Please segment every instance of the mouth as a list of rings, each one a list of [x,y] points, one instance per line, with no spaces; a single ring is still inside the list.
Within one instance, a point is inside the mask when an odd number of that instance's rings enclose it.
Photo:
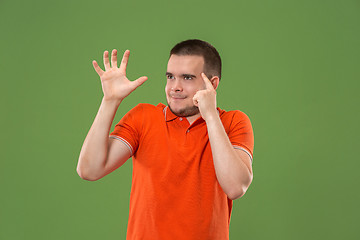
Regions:
[[[177,100],[181,100],[187,98],[183,96],[169,96],[172,98]]]

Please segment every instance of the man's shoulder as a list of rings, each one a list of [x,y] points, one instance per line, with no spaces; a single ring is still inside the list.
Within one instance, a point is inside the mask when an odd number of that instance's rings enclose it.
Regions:
[[[220,116],[225,117],[248,117],[248,115],[244,112],[240,110],[231,110],[227,111],[219,108],[218,109]]]
[[[250,120],[247,114],[240,110],[230,110],[228,111],[218,108],[219,113],[222,121],[230,124],[233,122],[246,121],[250,121]]]

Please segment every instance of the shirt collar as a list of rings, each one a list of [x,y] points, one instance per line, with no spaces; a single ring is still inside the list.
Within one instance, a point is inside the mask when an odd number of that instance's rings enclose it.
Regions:
[[[164,109],[165,120],[168,121],[170,121],[178,117],[179,116],[177,116],[172,112],[168,106],[167,105]]]
[[[173,119],[178,118],[178,116],[177,116],[171,111],[169,107],[164,105],[165,106],[163,110],[165,116],[165,120],[168,121],[175,120]],[[217,106],[217,111],[220,116],[220,112],[222,110],[218,107]]]

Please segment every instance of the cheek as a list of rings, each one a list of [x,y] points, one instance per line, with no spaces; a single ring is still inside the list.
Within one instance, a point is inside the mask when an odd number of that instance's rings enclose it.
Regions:
[[[165,86],[165,92],[167,95],[170,89],[169,85],[167,83]]]
[[[165,89],[170,90],[172,85],[172,81],[168,79],[166,81]]]
[[[187,86],[186,88],[185,86],[183,90],[186,91],[189,96],[194,96],[199,89],[198,87],[192,86]]]

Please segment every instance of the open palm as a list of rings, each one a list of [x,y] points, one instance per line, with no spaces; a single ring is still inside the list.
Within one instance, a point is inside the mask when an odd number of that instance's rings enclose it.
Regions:
[[[111,67],[109,60],[109,51],[104,51],[103,59],[105,68],[105,72],[101,69],[94,59],[93,64],[95,70],[98,74],[101,80],[102,87],[104,95],[104,100],[117,101],[121,101],[139,86],[143,84],[147,80],[146,76],[141,77],[133,81],[129,81],[126,75],[126,69],[129,57],[130,51],[128,50],[125,51],[119,68],[117,66],[117,49],[113,49],[111,57]]]

